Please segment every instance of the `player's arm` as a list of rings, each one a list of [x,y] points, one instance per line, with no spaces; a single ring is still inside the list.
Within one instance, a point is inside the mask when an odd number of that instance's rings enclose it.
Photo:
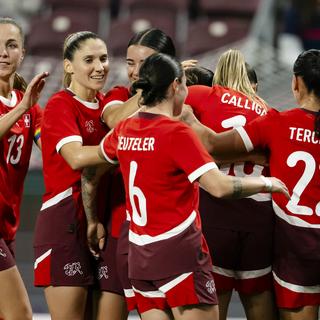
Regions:
[[[235,129],[231,130],[220,133],[218,133],[202,124],[195,116],[189,106],[184,106],[183,110],[180,116],[180,120],[184,122],[191,127],[200,139],[203,144],[209,153],[216,159],[220,161],[226,160],[227,162],[230,161],[234,162],[234,160],[241,161],[240,159],[247,153],[247,150],[243,141],[241,137]]]
[[[5,115],[0,118],[0,139],[4,138],[3,137],[10,129],[22,116],[26,112],[38,101],[41,92],[43,88],[45,83],[45,78],[49,75],[46,71],[34,77],[27,87],[26,91],[23,98],[19,104],[12,110]]]
[[[217,165],[221,165],[233,163],[237,163],[250,162],[263,166],[268,166],[268,156],[266,152],[262,150],[261,151],[257,150],[252,150],[254,151],[246,152],[239,152],[238,154],[222,155],[218,153],[212,152],[213,155],[214,153],[214,161],[215,161]]]
[[[87,167],[83,169],[81,177],[81,184],[82,198],[87,221],[87,237],[89,248],[91,252],[95,257],[99,257],[99,250],[102,250],[105,244],[105,237],[106,233],[103,224],[99,220],[97,214],[97,192],[100,179],[103,174],[108,170],[109,166],[107,165],[101,165],[99,166]]]
[[[116,104],[111,105],[104,109],[102,116],[103,120],[110,129],[114,128],[119,122],[127,118],[137,111],[139,108],[140,91],[136,94],[130,98],[126,101],[122,103]]]
[[[61,155],[73,170],[80,170],[86,167],[96,165],[102,164],[106,164],[106,160],[104,158],[102,154],[99,146],[83,146],[81,142],[74,141],[67,143],[61,147],[60,152]],[[107,164],[110,166],[112,164]]]
[[[249,196],[260,192],[277,193],[283,193],[288,199],[290,198],[287,187],[285,185],[282,181],[276,178],[272,177],[251,177],[241,178],[225,175],[216,169],[211,169],[202,175],[199,179],[200,184],[205,188],[205,190],[215,197],[220,198],[241,198]]]

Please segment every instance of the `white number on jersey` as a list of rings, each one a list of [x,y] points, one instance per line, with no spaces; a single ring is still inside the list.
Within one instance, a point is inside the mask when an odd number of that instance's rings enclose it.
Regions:
[[[246,174],[244,170],[244,163],[236,164],[234,164],[234,172],[235,176],[239,177],[252,176],[256,177],[261,175],[263,170],[263,166],[259,165],[255,165],[253,166],[253,170],[251,174]],[[241,115],[236,115],[236,116],[226,119],[221,122],[221,126],[226,129],[233,128],[231,129],[246,125],[246,120],[245,116]],[[229,173],[230,169],[230,165],[226,165],[221,168],[221,171],[227,174]]]
[[[9,145],[8,153],[7,158],[7,163],[16,164],[20,161],[21,156],[22,152],[22,148],[24,144],[24,137],[21,133],[21,135],[13,135],[8,139]],[[13,152],[15,152],[16,153],[16,157],[14,157]]]
[[[137,225],[142,226],[146,226],[147,222],[146,199],[141,189],[138,187],[134,185],[134,182],[136,175],[138,167],[137,163],[135,161],[131,161],[130,163],[129,184],[129,197],[132,209],[132,216],[133,222]],[[139,210],[137,210],[137,209],[134,197],[136,196],[138,201]]]
[[[305,164],[305,168],[303,173],[297,183],[293,189],[293,193],[290,200],[287,204],[287,209],[294,214],[301,215],[306,215],[311,216],[313,213],[313,209],[309,207],[305,206],[299,205],[300,198],[305,189],[312,179],[314,175],[316,168],[316,162],[312,155],[306,152],[302,151],[296,151],[289,155],[287,162],[288,167],[294,167],[299,161],[303,161]],[[316,205],[315,211],[316,215],[320,216],[320,202]]]

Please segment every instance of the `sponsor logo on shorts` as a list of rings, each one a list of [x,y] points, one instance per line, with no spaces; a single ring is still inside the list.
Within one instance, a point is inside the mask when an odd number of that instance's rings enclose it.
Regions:
[[[4,251],[3,253],[3,249],[1,247],[0,250],[0,256],[5,257],[7,257],[7,255]]]
[[[216,291],[214,281],[212,280],[208,280],[206,284],[207,290],[210,294],[212,294]]]
[[[69,263],[64,266],[65,274],[68,276],[73,276],[77,274],[78,272],[81,276],[83,273],[81,269],[81,265],[80,262],[72,262],[74,263]]]
[[[101,280],[103,278],[107,279],[109,278],[108,273],[108,267],[106,266],[101,266],[98,271],[98,279]]]

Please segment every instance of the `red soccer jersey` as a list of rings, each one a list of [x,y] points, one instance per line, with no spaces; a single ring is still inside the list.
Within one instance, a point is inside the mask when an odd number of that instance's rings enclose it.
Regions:
[[[117,167],[108,178],[109,178],[111,185],[111,191],[109,201],[109,209],[111,213],[111,219],[109,220],[108,229],[109,232],[113,237],[118,238],[119,236],[121,227],[126,218],[125,193],[122,176],[120,169]],[[116,86],[107,92],[103,101],[104,106],[103,111],[107,108],[115,104],[122,104],[130,98],[130,90],[126,87],[120,86]]]
[[[59,153],[62,146],[70,142],[80,142],[84,145],[98,145],[108,130],[106,126],[101,122],[100,117],[102,106],[102,95],[97,94],[97,102],[91,103],[81,100],[74,95],[68,90],[63,90],[52,96],[48,102],[44,112],[44,117],[42,129],[42,144],[43,166],[45,189],[45,194],[42,200],[45,202],[63,192],[70,189],[80,191],[80,186],[81,170],[73,170]],[[50,205],[50,202],[45,205]]]
[[[272,111],[266,117],[255,120],[243,128],[237,129],[249,151],[256,147],[264,147],[270,149],[270,167],[271,175],[280,179],[287,185],[292,199],[289,201],[281,194],[276,193],[272,194],[274,209],[277,215],[292,225],[311,228],[320,228],[320,204],[319,200],[320,188],[320,139],[315,136],[314,129],[315,117],[313,113],[303,109],[298,108],[282,112]]]
[[[193,182],[206,172],[212,168],[216,168],[215,164],[191,129],[183,124],[161,115],[140,112],[136,115],[121,122],[110,135],[103,140],[102,148],[107,160],[111,162],[119,159],[121,171],[123,175],[126,192],[127,209],[131,217],[129,240],[134,243],[141,245],[169,238],[181,232],[194,221],[198,215],[198,184]]]
[[[267,111],[267,107],[262,102],[259,104],[249,99],[243,94],[237,91],[217,85],[210,87],[197,85],[189,87],[189,92],[186,101],[193,109],[195,114],[202,124],[207,126],[217,132],[221,132],[229,130],[235,127],[242,126],[256,118],[266,115]],[[233,175],[241,177],[248,176],[258,176],[262,174],[264,167],[247,163],[240,163],[233,165],[225,165],[221,166],[221,171]],[[270,200],[270,196],[265,194],[260,194],[249,197],[258,200]]]
[[[104,110],[109,107],[115,104],[120,104],[126,101],[130,98],[131,95],[129,90],[127,87],[121,86],[116,86],[107,92],[103,100],[103,103],[104,107],[102,111],[102,115],[104,111]]]
[[[7,240],[14,240],[20,219],[20,206],[23,190],[23,183],[28,169],[30,157],[32,149],[32,142],[37,140],[40,136],[40,129],[42,117],[42,111],[37,104],[30,109],[17,121],[0,141],[0,148],[1,152],[0,163],[0,236]],[[23,93],[15,89],[10,100],[0,96],[0,117],[11,111],[22,99]]]

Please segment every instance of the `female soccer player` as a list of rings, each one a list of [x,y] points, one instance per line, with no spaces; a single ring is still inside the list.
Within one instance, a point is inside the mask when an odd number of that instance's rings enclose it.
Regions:
[[[248,318],[254,320],[273,319],[275,313],[274,300],[272,292],[273,287],[271,270],[274,217],[270,194],[257,194],[244,199],[233,200],[217,199],[201,188],[200,193],[200,212],[203,223],[203,231],[213,258],[214,274],[219,300],[220,320],[225,320],[233,289],[237,290]],[[233,127],[242,126],[246,123],[267,114],[268,108],[262,99],[257,96],[250,82],[244,58],[239,50],[227,50],[220,58],[216,68],[212,87],[196,86],[189,87],[189,93],[186,101],[193,109],[200,122],[217,132],[226,131]],[[226,174],[239,177],[250,176],[259,176],[267,173],[262,166],[247,162],[234,164],[221,165],[220,170]]]
[[[153,54],[145,60],[140,69],[139,78],[133,85],[133,89],[141,89],[141,112],[121,122],[101,143],[101,150],[98,146],[91,154],[99,164],[103,156],[110,164],[119,161],[125,184],[127,209],[130,216],[129,245],[129,277],[137,299],[138,309],[143,319],[185,319],[206,320],[218,319],[218,310],[210,256],[204,239],[201,232],[201,225],[198,210],[198,181],[215,197],[242,197],[263,191],[287,193],[286,188],[279,179],[261,177],[237,178],[222,174],[193,132],[187,126],[172,118],[180,114],[187,92],[186,81],[181,64],[171,57],[163,54]],[[89,196],[83,198],[88,202],[85,206],[88,216],[96,216]]]
[[[22,28],[11,18],[0,18],[0,148],[1,152],[0,165],[0,281],[0,318],[9,319],[32,319],[32,311],[27,292],[15,262],[15,238],[20,219],[20,207],[23,190],[23,183],[28,169],[33,141],[40,145],[40,125],[42,114],[40,107],[36,103],[42,90],[47,72],[37,76],[27,86],[24,80],[16,72],[24,57],[24,37]]]
[[[65,89],[53,95],[48,102],[44,112],[42,146],[45,192],[40,213],[37,220],[34,243],[35,249],[35,285],[45,287],[45,294],[52,319],[83,319],[86,303],[88,286],[93,284],[95,275],[97,275],[102,293],[97,316],[101,318],[123,319],[119,314],[115,316],[112,312],[126,312],[124,298],[112,300],[117,295],[104,291],[105,282],[109,282],[108,265],[100,265],[98,270],[93,270],[92,258],[87,246],[86,231],[86,221],[81,198],[81,169],[90,164],[90,157],[86,156],[90,146],[99,143],[108,130],[100,119],[102,108],[103,95],[99,92],[104,86],[109,69],[109,63],[106,45],[95,33],[85,31],[72,34],[66,38],[63,52],[65,77],[64,82]],[[111,300],[114,307],[108,310],[104,303]],[[104,198],[105,185],[99,190]],[[101,205],[99,213],[104,214],[104,210]]]
[[[293,71],[292,90],[299,107],[281,112],[274,110],[270,111],[265,117],[261,117],[248,124],[244,128],[240,127],[228,132],[216,134],[202,125],[187,111],[183,119],[192,126],[202,138],[210,152],[222,155],[233,155],[239,152],[248,151],[259,147],[265,149],[269,154],[270,171],[272,175],[279,178],[287,184],[291,198],[287,199],[279,194],[273,194],[273,207],[276,213],[275,226],[273,268],[273,272],[277,304],[280,309],[281,319],[288,320],[308,319],[313,320],[318,319],[320,300],[320,276],[319,269],[320,265],[319,248],[320,239],[319,230],[320,220],[319,216],[320,166],[319,138],[320,126],[319,116],[320,94],[320,50],[309,50],[300,54],[294,64]]]
[[[126,220],[125,195],[122,176],[118,167],[112,172],[110,172],[111,190],[109,197],[111,216],[109,220],[107,248],[104,255],[100,255],[101,259],[106,260],[113,260],[117,249],[117,265],[110,266],[110,271],[115,270],[119,275],[127,300],[128,311],[134,309],[135,305],[134,293],[128,280],[127,270],[128,240],[128,222],[123,222]],[[171,38],[162,31],[156,28],[152,28],[138,33],[131,38],[128,44],[126,61],[127,65],[128,80],[131,85],[139,78],[139,70],[141,65],[146,58],[152,54],[158,52],[167,54],[171,56],[175,56],[176,52],[174,44]],[[132,88],[123,86],[116,86],[107,93],[104,102],[105,105],[102,116],[105,122],[109,128],[113,128],[119,121],[126,118],[139,109],[138,100],[140,95],[132,91]],[[195,65],[196,60],[189,60],[184,62],[185,67]],[[91,230],[96,229],[92,225]],[[96,176],[97,180],[100,177]]]

